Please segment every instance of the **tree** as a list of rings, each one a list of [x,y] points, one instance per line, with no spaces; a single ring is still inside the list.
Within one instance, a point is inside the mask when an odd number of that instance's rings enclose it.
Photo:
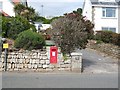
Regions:
[[[77,11],[74,11],[72,12],[80,15],[82,15],[82,9],[80,8],[78,8]]]
[[[0,16],[0,37],[2,37],[2,13]]]
[[[16,6],[15,4],[14,10],[16,14],[16,15],[20,15],[22,11],[23,12],[26,8],[23,4],[17,4]]]
[[[31,7],[27,7],[22,4],[17,4],[16,6],[15,4],[14,10],[17,16],[18,15],[23,16],[23,17],[28,19],[26,20],[34,20],[34,19],[38,14],[34,11],[36,10]]]
[[[34,21],[38,22],[42,22],[44,24],[49,24],[54,20],[60,18],[58,17],[54,17],[51,19],[47,19],[44,17],[37,15],[34,19]]]
[[[39,22],[43,22],[47,19],[38,15],[34,18],[34,21]]]
[[[77,48],[82,49],[84,49],[86,47],[87,41],[89,38],[89,34],[93,34],[93,30],[92,30],[94,26],[89,20],[85,20],[83,16],[78,14],[79,13],[71,13],[64,15],[64,16],[57,19],[52,22],[52,26],[53,28],[50,34],[51,34],[52,38],[56,43],[57,46],[60,46],[63,53],[67,53],[69,54]]]
[[[28,21],[28,20],[22,17],[18,16],[17,17],[13,17],[9,18],[5,17],[2,18],[2,33],[3,37],[7,38],[16,39],[19,33],[21,33],[23,31],[30,29],[34,31],[36,31],[35,26],[31,25]]]

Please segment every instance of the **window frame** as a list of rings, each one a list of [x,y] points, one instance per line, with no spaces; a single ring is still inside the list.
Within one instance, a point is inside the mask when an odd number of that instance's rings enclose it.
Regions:
[[[115,7],[102,7],[102,17],[105,18],[116,18],[116,12],[117,8]],[[114,14],[110,14],[112,15],[110,17],[108,13],[111,13],[109,12],[114,12]]]
[[[116,33],[116,29],[117,31],[116,27],[102,27],[102,31],[111,31]],[[104,28],[104,29],[103,30],[103,28]],[[106,28],[106,29],[105,30],[105,28]],[[113,29],[115,30],[112,30]]]

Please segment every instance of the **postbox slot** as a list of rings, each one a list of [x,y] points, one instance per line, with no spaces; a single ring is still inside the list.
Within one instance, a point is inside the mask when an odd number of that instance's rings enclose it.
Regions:
[[[56,51],[56,49],[52,49],[52,51]]]

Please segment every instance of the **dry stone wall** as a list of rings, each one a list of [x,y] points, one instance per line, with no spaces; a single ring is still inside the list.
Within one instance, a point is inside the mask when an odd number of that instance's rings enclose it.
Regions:
[[[60,61],[59,59],[57,64],[50,64],[50,61],[47,55],[47,51],[35,50],[31,50],[33,51],[25,51],[21,52],[19,51],[9,52],[7,56],[7,71],[31,71],[46,72],[61,71],[71,71],[72,69],[72,60],[69,56],[68,60],[65,61],[61,59]],[[5,52],[2,52],[1,56],[0,67],[0,71],[4,71],[5,69]],[[79,68],[80,70],[78,71],[81,71],[81,68]]]

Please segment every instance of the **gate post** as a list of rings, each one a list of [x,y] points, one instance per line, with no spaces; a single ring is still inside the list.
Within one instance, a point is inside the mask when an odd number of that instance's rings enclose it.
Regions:
[[[71,53],[72,58],[71,59],[71,70],[74,72],[80,72],[81,73],[83,68],[82,65],[82,53],[78,53],[74,52],[76,53]]]

